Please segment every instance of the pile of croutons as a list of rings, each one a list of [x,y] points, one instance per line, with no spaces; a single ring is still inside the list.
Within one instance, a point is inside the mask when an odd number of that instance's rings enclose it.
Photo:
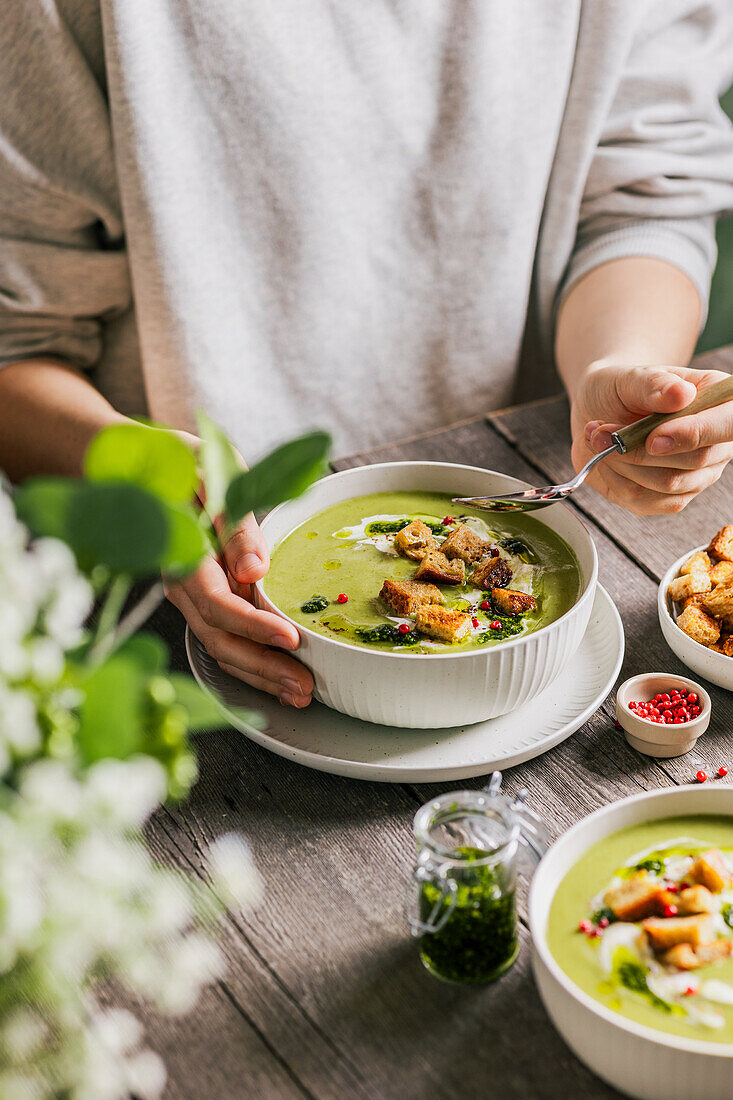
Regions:
[[[379,596],[394,613],[400,616],[414,616],[417,631],[440,641],[453,642],[463,640],[471,631],[472,617],[462,611],[446,609],[444,596],[437,585],[460,585],[468,579],[477,587],[491,593],[492,604],[500,614],[517,615],[537,608],[533,596],[506,588],[512,577],[512,570],[498,551],[464,524],[458,524],[443,542],[439,543],[428,526],[422,520],[414,520],[395,534],[394,545],[402,555],[420,563],[411,581],[384,580]]]
[[[711,542],[706,551],[698,551],[685,561],[678,575],[669,585],[668,595],[675,604],[681,605],[682,609],[676,619],[677,625],[695,641],[724,655],[733,657],[733,525],[728,525],[720,529]]]
[[[641,921],[642,932],[659,961],[681,970],[692,970],[728,956],[733,948],[731,939],[718,937],[713,914],[719,909],[714,894],[730,888],[733,883],[719,849],[710,849],[696,859],[684,881],[675,885],[675,892],[670,891],[658,880],[641,871],[605,894],[604,902],[617,920],[631,922]]]

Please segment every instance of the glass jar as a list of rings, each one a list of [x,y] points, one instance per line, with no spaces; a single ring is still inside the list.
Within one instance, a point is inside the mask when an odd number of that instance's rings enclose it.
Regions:
[[[549,839],[541,819],[524,805],[525,791],[513,799],[501,793],[501,774],[496,772],[485,790],[449,792],[425,804],[416,814],[413,827],[418,855],[411,882],[410,921],[413,934],[418,938],[422,962],[437,978],[460,983],[487,983],[496,980],[513,965],[519,950],[516,904],[517,854],[521,843],[536,862],[548,847]]]

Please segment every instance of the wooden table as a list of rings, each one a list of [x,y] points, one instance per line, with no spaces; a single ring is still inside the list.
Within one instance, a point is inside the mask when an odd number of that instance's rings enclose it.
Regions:
[[[403,916],[403,896],[412,861],[411,822],[417,807],[448,785],[374,784],[325,775],[270,754],[229,728],[199,739],[200,779],[186,805],[161,810],[151,828],[151,848],[162,858],[198,874],[206,845],[222,831],[241,830],[250,841],[267,886],[266,902],[258,912],[228,923],[225,936],[229,974],[206,993],[195,1012],[183,1019],[146,1018],[148,1041],[164,1055],[171,1078],[166,1097],[190,1100],[393,1100],[568,1097],[595,1100],[619,1095],[579,1064],[549,1024],[533,982],[527,928],[522,922],[522,949],[515,967],[493,987],[457,988],[436,981],[421,966]],[[614,728],[612,696],[578,733],[546,755],[506,772],[505,785],[512,792],[524,786],[556,836],[587,812],[631,793],[690,781],[701,766],[710,773],[733,760],[733,697],[712,687],[714,714],[710,732],[687,757],[659,762],[633,752]],[[733,465],[722,480],[678,516],[638,520],[586,488],[572,502],[594,535],[600,559],[600,578],[617,604],[625,625],[627,646],[622,678],[645,669],[683,670],[661,637],[655,603],[657,581],[671,561],[733,518]],[[567,403],[559,398],[524,405],[338,461],[337,469],[379,460],[430,459],[476,464],[538,483],[563,480],[569,473]],[[184,667],[182,620],[169,606],[159,612],[155,625],[174,648],[178,667]],[[704,365],[733,371],[733,349],[704,356]],[[485,778],[463,784],[482,787]]]

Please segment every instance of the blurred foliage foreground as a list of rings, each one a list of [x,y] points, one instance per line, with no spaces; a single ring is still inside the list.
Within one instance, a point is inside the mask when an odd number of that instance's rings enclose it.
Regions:
[[[155,863],[144,845],[142,829],[149,816],[165,799],[185,797],[197,774],[189,732],[223,725],[217,705],[186,676],[169,672],[167,648],[158,637],[137,632],[163,597],[162,575],[180,577],[192,572],[244,516],[299,494],[324,471],[329,438],[317,432],[285,444],[247,472],[225,436],[204,416],[199,417],[201,448],[196,456],[172,431],[133,423],[106,428],[90,443],[83,479],[37,478],[24,483],[13,496],[0,483],[0,1098],[8,1100],[156,1100],[165,1088],[166,1070],[157,1054],[142,1046],[142,1027],[127,1009],[100,1007],[99,993],[104,983],[171,1014],[190,1010],[204,985],[223,973],[223,957],[216,939],[225,911],[246,909],[257,901],[262,887],[244,839],[233,833],[219,838],[209,849],[206,882]],[[132,586],[148,578],[147,592],[130,608]],[[205,511],[194,508],[197,494],[206,498]],[[94,603],[101,609],[89,627]]]

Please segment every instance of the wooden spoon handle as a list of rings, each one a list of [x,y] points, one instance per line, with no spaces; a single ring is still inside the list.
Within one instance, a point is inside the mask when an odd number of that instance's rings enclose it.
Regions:
[[[621,443],[624,453],[634,450],[643,444],[651,432],[661,424],[717,406],[733,400],[733,374],[699,392],[690,404],[680,411],[668,414],[653,414],[631,424],[614,433],[613,440]]]

